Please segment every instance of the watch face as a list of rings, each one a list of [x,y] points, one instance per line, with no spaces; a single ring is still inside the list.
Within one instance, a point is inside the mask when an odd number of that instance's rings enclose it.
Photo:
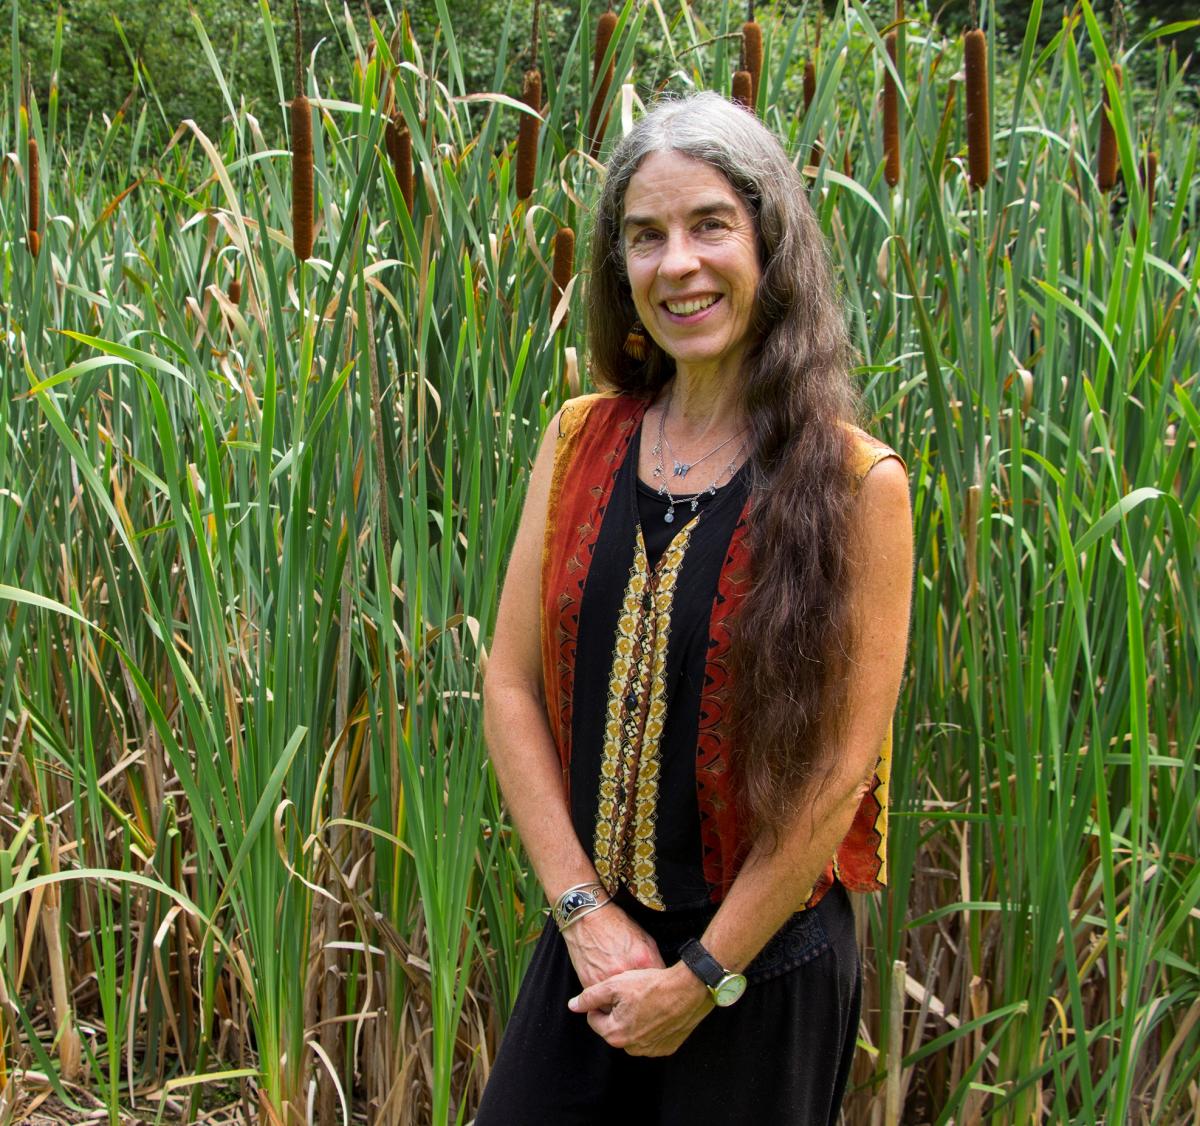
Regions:
[[[745,990],[747,982],[745,977],[740,974],[726,974],[718,984],[712,990],[716,1005],[720,1007],[727,1007],[733,1004],[741,997]]]

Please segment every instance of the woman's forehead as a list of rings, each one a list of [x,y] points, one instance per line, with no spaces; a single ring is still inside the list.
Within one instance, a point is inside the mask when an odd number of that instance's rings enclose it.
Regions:
[[[642,161],[630,179],[623,197],[623,226],[662,210],[711,212],[731,208],[740,211],[744,209],[743,201],[723,173],[707,162],[673,150],[651,152]]]

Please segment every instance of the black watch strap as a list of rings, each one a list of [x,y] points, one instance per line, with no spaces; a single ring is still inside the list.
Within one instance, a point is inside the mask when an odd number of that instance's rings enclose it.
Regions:
[[[696,938],[688,940],[680,949],[680,958],[688,967],[710,990],[715,989],[726,975],[727,971],[704,947]]]

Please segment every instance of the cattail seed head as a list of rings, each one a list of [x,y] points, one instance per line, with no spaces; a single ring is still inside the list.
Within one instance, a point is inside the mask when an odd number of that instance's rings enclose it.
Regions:
[[[815,65],[811,60],[805,64],[803,83],[803,93],[804,107],[806,114],[810,107],[815,97],[816,81]]]
[[[313,159],[311,109],[309,101],[303,94],[299,94],[291,103],[292,149],[292,182],[293,246],[298,262],[311,257],[313,242]]]
[[[761,78],[764,56],[762,28],[756,21],[750,20],[743,25],[742,32],[742,68],[751,75],[751,108],[756,107]]]
[[[1103,88],[1097,163],[1097,181],[1101,192],[1107,192],[1113,189],[1117,182],[1119,169],[1119,156],[1116,136],[1110,115],[1110,102],[1107,83]],[[1112,68],[1114,80],[1119,89],[1122,85],[1122,67],[1115,63]]]
[[[853,169],[850,148],[848,142],[843,152],[843,173],[847,179],[852,178]]]
[[[517,167],[516,184],[517,198],[523,200],[528,199],[534,190],[540,119],[529,114],[522,113],[520,118],[517,151]],[[533,111],[541,111],[542,85],[540,72],[535,68],[525,74],[522,99]]]
[[[397,111],[391,115],[385,130],[385,144],[400,191],[408,212],[412,214],[414,194],[414,176],[411,133],[401,113]]]
[[[597,23],[594,54],[593,81],[593,95],[589,118],[588,134],[590,141],[590,153],[595,159],[599,154],[607,127],[608,117],[605,105],[614,75],[614,63],[611,59],[605,68],[604,60],[617,26],[617,16],[610,10],[601,15]]]
[[[885,179],[889,186],[895,187],[900,180],[901,162],[899,130],[898,92],[895,81],[890,71],[885,69],[883,97],[883,135],[885,155]],[[885,42],[888,55],[895,67],[897,60],[897,37],[894,31],[887,35]]]
[[[985,33],[977,28],[967,32],[964,41],[964,55],[966,98],[966,117],[968,148],[968,177],[971,188],[981,189],[986,185],[990,172],[989,96],[987,68],[987,42]]]
[[[228,286],[227,295],[231,303],[239,306],[242,294],[242,285],[239,277],[235,274]]]
[[[40,248],[40,166],[38,145],[35,137],[29,135],[27,145],[27,191],[28,213],[27,243],[31,254],[36,258]]]
[[[732,79],[731,96],[733,103],[753,110],[753,80],[750,72],[742,70],[735,72]]]
[[[564,226],[558,230],[553,239],[552,273],[553,289],[553,304],[557,306],[574,272],[575,234],[572,228]]]
[[[1145,154],[1141,169],[1142,185],[1147,197],[1147,211],[1148,217],[1152,217],[1158,168],[1158,157],[1155,152],[1151,151]]]

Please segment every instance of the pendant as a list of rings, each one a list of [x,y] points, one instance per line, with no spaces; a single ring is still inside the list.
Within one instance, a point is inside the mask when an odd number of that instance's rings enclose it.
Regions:
[[[669,524],[674,521],[674,514],[673,507],[666,512],[664,516],[664,522]]]
[[[674,464],[673,475],[684,479],[692,467],[692,464],[682,463],[680,461],[673,459]]]

